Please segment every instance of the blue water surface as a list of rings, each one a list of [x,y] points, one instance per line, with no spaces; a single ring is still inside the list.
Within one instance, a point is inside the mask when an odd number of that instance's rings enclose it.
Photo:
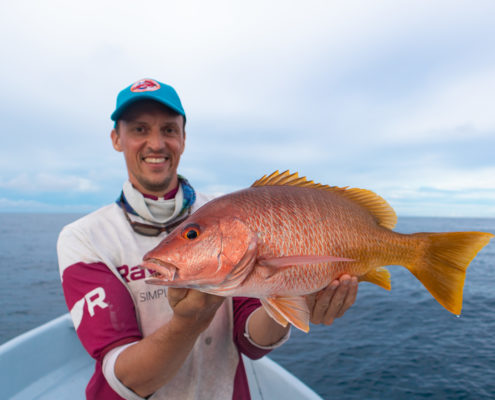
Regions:
[[[287,344],[271,353],[271,357],[305,382],[326,399],[495,399],[495,239],[474,260],[467,272],[462,315],[458,318],[441,307],[415,278],[403,267],[389,267],[392,274],[392,291],[388,292],[370,283],[361,283],[356,303],[345,315],[331,326],[312,326],[309,335],[293,329],[291,339]],[[56,253],[56,240],[61,227],[80,216],[75,214],[0,214],[0,269],[2,276],[0,283],[0,343],[67,312],[60,285]],[[400,218],[395,230],[400,232],[477,230],[495,233],[495,219]]]
[[[404,268],[398,266],[388,267],[392,275],[392,290],[388,292],[370,283],[360,283],[357,302],[344,316],[330,327],[312,326],[309,335],[293,329],[289,344],[271,353],[271,357],[304,381],[326,399],[495,399],[495,239],[479,253],[468,269],[465,286],[463,311],[460,317],[451,314],[438,304],[416,278]],[[425,231],[467,231],[476,230],[495,233],[495,219],[400,218],[395,231],[406,233]]]

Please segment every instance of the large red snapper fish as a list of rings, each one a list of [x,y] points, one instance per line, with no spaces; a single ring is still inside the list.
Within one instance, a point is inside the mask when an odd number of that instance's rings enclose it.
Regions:
[[[391,231],[397,220],[395,212],[386,201],[374,193],[364,189],[332,187],[314,183],[287,171],[281,174],[277,171],[269,176],[265,176],[248,188],[215,199],[203,206],[180,225],[156,247],[144,256],[142,267],[156,272],[147,282],[172,287],[191,288],[222,296],[245,296],[258,298],[270,316],[285,327],[289,323],[305,332],[309,331],[309,312],[304,296],[318,291],[344,274],[357,276],[360,281],[368,281],[390,290],[390,272],[382,266],[391,265],[402,265],[417,277],[438,302],[453,314],[461,313],[465,271],[478,252],[495,236],[491,233],[477,232],[428,233],[402,234]]]

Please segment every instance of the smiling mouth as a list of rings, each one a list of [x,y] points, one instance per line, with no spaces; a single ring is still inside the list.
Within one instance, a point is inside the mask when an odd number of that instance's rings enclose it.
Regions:
[[[147,163],[154,164],[158,164],[163,163],[169,160],[169,157],[143,157],[143,161]]]

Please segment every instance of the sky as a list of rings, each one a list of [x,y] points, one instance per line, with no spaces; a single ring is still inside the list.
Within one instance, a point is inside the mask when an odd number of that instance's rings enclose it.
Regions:
[[[248,186],[264,174],[288,169],[323,184],[367,188],[384,197],[401,216],[495,217],[495,1],[330,1],[233,1],[88,1],[80,2],[19,0],[0,4],[1,87],[0,102],[0,212],[90,212],[116,199],[127,176],[122,154],[111,148],[110,134],[116,95],[121,89],[142,78],[153,78],[172,85],[179,93],[188,118],[186,148],[179,170],[199,191],[212,194],[228,193]]]

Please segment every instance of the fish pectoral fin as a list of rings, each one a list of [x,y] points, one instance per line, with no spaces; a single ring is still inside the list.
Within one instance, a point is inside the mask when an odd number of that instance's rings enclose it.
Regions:
[[[258,258],[256,268],[267,279],[284,269],[301,265],[311,265],[334,262],[350,262],[356,260],[345,258],[337,257],[326,255],[321,256],[319,255],[302,255],[298,256],[289,256],[266,258]]]
[[[343,262],[355,261],[355,260],[347,258],[336,257],[328,255],[300,255],[296,256],[288,256],[265,258],[260,258],[257,260],[257,264],[263,266],[276,268],[293,266],[297,265],[316,264],[334,262]]]
[[[283,326],[286,326],[288,321],[297,328],[307,333],[309,330],[309,325],[310,313],[305,298],[301,296],[295,297],[276,297],[261,299],[261,301],[267,312],[273,319]]]
[[[212,294],[217,296],[221,296],[225,297],[228,295],[224,294],[234,288],[232,287],[214,287],[216,288],[211,287],[209,288],[199,288],[197,289],[205,293]]]
[[[260,300],[266,312],[278,323],[284,327],[286,327],[288,323],[288,320],[274,307],[269,303],[267,299],[263,298],[260,299]]]
[[[151,277],[151,278],[144,279],[146,284],[157,285],[166,286],[170,286],[169,282],[167,281],[163,281],[162,279],[156,278]]]
[[[363,275],[358,278],[359,281],[365,281],[373,283],[387,290],[391,290],[391,277],[390,273],[387,268],[381,267],[372,270]]]

